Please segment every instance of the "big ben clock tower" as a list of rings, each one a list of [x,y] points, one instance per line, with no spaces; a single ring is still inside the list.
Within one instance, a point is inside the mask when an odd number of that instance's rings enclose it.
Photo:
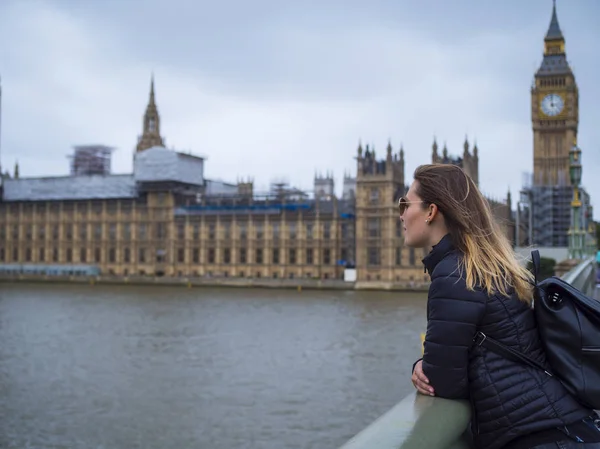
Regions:
[[[535,83],[531,90],[533,135],[534,141],[534,174],[533,183],[537,186],[570,186],[569,167],[569,151],[576,140],[578,125],[578,90],[573,73],[566,59],[565,46],[565,40],[560,29],[554,3],[550,25],[544,40],[544,56],[540,67],[535,75]]]

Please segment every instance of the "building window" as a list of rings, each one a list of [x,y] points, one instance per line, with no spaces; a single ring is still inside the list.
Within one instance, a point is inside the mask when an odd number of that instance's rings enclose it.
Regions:
[[[403,223],[399,218],[397,221],[396,219],[396,237],[398,238],[402,237],[402,233]]]
[[[241,264],[245,264],[247,259],[247,252],[246,248],[240,248],[239,253],[239,263]]]
[[[213,248],[209,248],[208,253],[208,263],[210,264],[214,264],[215,262],[215,249]]]
[[[294,248],[290,248],[289,251],[289,264],[296,264],[296,249]]]
[[[326,249],[323,250],[323,263],[324,265],[328,265],[331,264],[331,250],[326,248]]]
[[[397,247],[396,249],[395,260],[395,264],[398,266],[402,265],[402,249],[401,247]]]
[[[367,222],[367,234],[369,238],[376,238],[380,236],[380,222],[379,218],[369,218]]]
[[[323,226],[323,237],[325,240],[329,240],[331,237],[331,224],[329,223],[324,223]]]
[[[184,263],[185,261],[185,249],[183,248],[178,248],[178,262],[180,263]]]
[[[223,260],[225,264],[227,264],[231,263],[231,249],[229,248],[224,248],[223,253]]]
[[[3,224],[0,224],[0,240],[4,241],[6,238],[6,233],[5,228]]]
[[[341,238],[343,239],[347,239],[348,237],[348,224],[346,223],[342,223],[341,228]]]
[[[239,226],[239,236],[240,240],[245,241],[247,240],[247,225],[242,223],[242,224],[237,225]]]
[[[73,238],[73,225],[71,224],[66,224],[65,227],[65,237],[67,241],[71,241]]]
[[[19,229],[18,225],[13,225],[12,239],[14,240],[18,240],[19,238]],[[56,229],[58,229],[58,226],[56,226]],[[55,238],[58,239],[58,236]]]
[[[185,223],[178,223],[177,226],[177,239],[181,241],[185,239]]]
[[[314,225],[311,223],[307,223],[306,226],[306,239],[308,240],[312,240],[313,238],[313,233]]]
[[[54,262],[58,262],[59,260],[59,253],[58,248],[53,248],[52,255],[52,261]]]
[[[139,226],[138,230],[139,232],[138,239],[141,240],[145,240],[147,237],[147,225],[144,223],[140,223]]]
[[[45,262],[45,248],[39,248],[39,261],[41,262]]]
[[[129,241],[131,238],[131,225],[130,223],[126,223],[122,225],[123,227],[123,239]]]
[[[194,223],[193,228],[193,238],[195,241],[199,240],[200,234],[200,224],[198,223]]]
[[[380,265],[380,257],[379,248],[375,247],[371,247],[369,248],[368,249],[368,265],[371,266],[376,266]]]
[[[289,231],[289,237],[291,240],[295,240],[297,236],[297,228],[296,223],[291,223],[288,225]]]
[[[215,238],[215,225],[214,223],[210,223],[209,226],[209,236],[208,236],[210,240],[214,240]]]
[[[26,228],[26,239],[31,241],[33,232],[33,227],[30,223]]]
[[[255,250],[255,260],[256,264],[262,264],[263,262],[263,250],[259,248]]]
[[[101,263],[101,249],[99,248],[95,248],[94,255],[94,261],[97,263]]]
[[[263,224],[261,223],[256,223],[255,225],[256,239],[261,240],[264,238],[264,231]]]
[[[156,228],[156,238],[159,240],[161,240],[165,238],[166,236],[166,228],[164,223],[157,223]]]
[[[44,241],[45,239],[45,231],[46,229],[44,224],[40,224],[38,228],[38,236],[39,240]]]
[[[371,187],[369,200],[371,204],[377,204],[379,201],[379,189],[377,188],[372,188]]]
[[[73,253],[71,248],[67,248],[66,253],[66,261],[69,263],[71,263],[73,259]]]
[[[144,248],[139,248],[138,253],[138,259],[139,263],[145,263],[146,261],[146,249]]]
[[[94,227],[94,236],[95,240],[101,240],[102,238],[102,224],[96,224]]]
[[[273,223],[272,226],[272,238],[275,240],[279,239],[280,235],[280,228],[278,223]]]
[[[32,252],[31,248],[26,248],[25,260],[28,262],[30,262],[32,258]]]
[[[55,224],[55,225],[52,226],[52,237],[54,241],[58,240],[59,238],[59,226]]]
[[[313,250],[312,248],[308,248],[307,250],[306,248],[306,264],[311,265],[313,264]]]
[[[109,228],[109,239],[112,241],[116,240],[117,236],[117,225],[114,223],[110,223]]]
[[[4,248],[0,248],[0,261],[4,262],[5,260],[5,250]]]
[[[130,263],[131,254],[130,249],[131,248],[125,248],[124,251],[124,262],[126,263]]]
[[[348,252],[346,248],[342,248],[341,251],[341,261],[345,263],[347,262],[347,254]]]
[[[231,223],[224,223],[223,226],[223,238],[226,240],[230,240],[231,238]]]
[[[410,248],[409,251],[409,264],[411,265],[415,265],[415,253],[414,248]]]
[[[87,224],[80,224],[79,229],[79,239],[82,241],[86,241],[87,239]]]
[[[109,248],[109,263],[115,263],[116,261],[116,249],[114,248]]]
[[[272,263],[275,264],[279,264],[279,252],[280,254],[279,248],[274,248],[272,251]]]
[[[193,263],[197,264],[200,262],[199,258],[200,260],[199,254],[200,256],[200,252],[199,248],[194,248],[192,252]]]
[[[80,248],[80,254],[79,256],[80,262],[86,262],[86,254],[87,252],[85,248]]]

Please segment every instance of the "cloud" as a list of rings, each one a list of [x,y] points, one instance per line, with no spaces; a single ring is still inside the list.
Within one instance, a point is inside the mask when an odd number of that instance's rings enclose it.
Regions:
[[[169,146],[208,156],[206,175],[234,182],[239,176],[253,176],[259,188],[266,188],[270,180],[282,177],[309,190],[315,170],[334,172],[339,192],[343,173],[354,170],[357,141],[373,144],[381,156],[389,139],[395,152],[405,147],[407,181],[417,165],[430,161],[433,136],[453,154],[461,154],[465,135],[479,146],[481,187],[488,195],[503,199],[509,187],[516,198],[525,171],[531,171],[533,159],[529,88],[542,56],[543,37],[549,20],[549,6],[541,0],[522,5],[513,0],[500,7],[482,3],[433,1],[411,2],[376,1],[370,5],[357,1],[295,4],[274,1],[206,3],[148,0],[142,10],[136,1],[74,2],[5,2],[0,8],[0,72],[3,84],[2,164],[5,169],[19,159],[23,175],[64,174],[69,169],[66,155],[74,144],[101,143],[116,146],[112,164],[116,172],[129,172],[148,96],[150,72],[154,71],[162,132]],[[600,64],[588,43],[600,37],[591,19],[595,3],[583,2],[559,12],[570,59],[575,68],[581,95],[580,143],[585,154],[584,181],[591,192],[600,191],[600,182],[589,175],[600,163],[600,153],[592,150],[599,137],[597,103],[600,91],[594,80]]]

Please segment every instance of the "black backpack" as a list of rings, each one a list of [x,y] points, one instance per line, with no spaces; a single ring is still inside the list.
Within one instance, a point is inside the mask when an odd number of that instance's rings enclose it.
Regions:
[[[541,370],[550,376],[555,376],[578,401],[590,408],[600,410],[600,301],[588,297],[559,277],[553,276],[540,282],[537,281],[540,264],[539,250],[532,251],[533,272],[535,281],[534,300],[534,309],[539,332],[545,351],[550,370],[524,354],[502,344],[480,332],[476,334],[475,343],[514,361],[522,363]]]

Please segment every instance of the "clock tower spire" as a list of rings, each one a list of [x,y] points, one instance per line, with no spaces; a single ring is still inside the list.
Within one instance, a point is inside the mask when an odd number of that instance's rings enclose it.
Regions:
[[[539,186],[563,186],[570,185],[569,168],[569,152],[572,142],[577,138],[578,122],[578,89],[574,75],[567,61],[565,49],[565,40],[559,25],[556,8],[556,1],[554,0],[550,24],[544,39],[544,53],[542,62],[535,75],[535,81],[531,90],[532,112],[532,121],[534,144],[533,184]]]
[[[139,138],[136,151],[139,152],[155,146],[164,146],[163,139],[160,134],[160,118],[155,101],[154,78],[152,74],[151,80],[149,100],[143,119],[143,135]]]

